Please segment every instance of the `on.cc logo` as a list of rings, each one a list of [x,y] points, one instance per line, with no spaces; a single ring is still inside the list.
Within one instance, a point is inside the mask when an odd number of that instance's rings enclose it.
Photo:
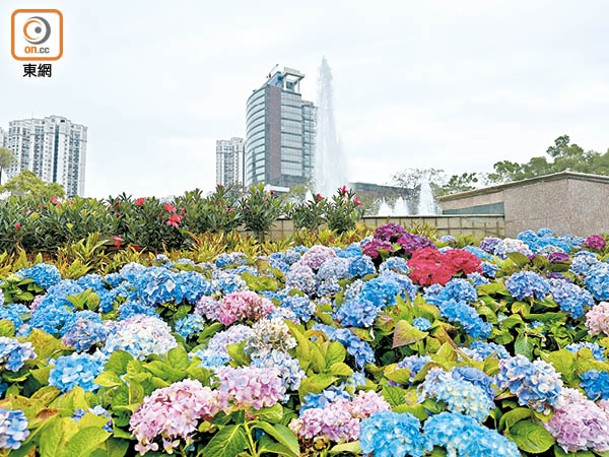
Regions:
[[[51,27],[48,21],[42,17],[38,16],[34,16],[27,20],[23,28],[23,31],[25,38],[30,44],[37,45],[45,43],[49,38],[51,34]]]

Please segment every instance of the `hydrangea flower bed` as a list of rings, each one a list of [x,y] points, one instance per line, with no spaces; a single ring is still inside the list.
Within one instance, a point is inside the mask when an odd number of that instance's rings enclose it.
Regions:
[[[0,276],[0,453],[4,455],[109,456],[139,455],[222,456],[328,456],[333,455],[489,457],[544,456],[609,456],[609,281],[606,245],[602,237],[557,236],[547,229],[523,232],[515,239],[486,238],[476,246],[460,246],[453,237],[432,240],[391,224],[378,228],[372,236],[348,246],[300,246],[262,258],[249,258],[241,253],[223,253],[212,263],[197,264],[187,259],[173,262],[161,255],[148,265],[129,263],[114,273],[65,279],[54,265],[41,263]]]

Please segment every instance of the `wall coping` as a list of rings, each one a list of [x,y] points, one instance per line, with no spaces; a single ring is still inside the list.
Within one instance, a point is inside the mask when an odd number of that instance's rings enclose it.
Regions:
[[[609,176],[596,175],[566,171],[557,173],[497,185],[488,187],[439,197],[438,200],[441,202],[458,200],[471,197],[496,193],[506,189],[514,188],[538,183],[565,180],[569,179],[583,181],[609,184]]]

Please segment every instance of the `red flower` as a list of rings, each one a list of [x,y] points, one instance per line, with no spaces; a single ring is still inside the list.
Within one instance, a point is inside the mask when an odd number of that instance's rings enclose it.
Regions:
[[[132,245],[132,247],[135,251],[139,251],[141,250],[141,246],[137,245]]]
[[[50,198],[50,202],[55,205],[57,205],[59,203],[57,197],[53,196]]]
[[[356,196],[353,200],[354,203],[358,206],[362,206],[362,202],[360,201],[359,200]]]
[[[271,196],[275,195],[275,191],[274,190],[270,190],[269,193]]]
[[[120,236],[116,235],[112,237],[115,241],[114,242],[114,246],[117,248],[115,249],[119,249],[123,243],[123,239]]]
[[[140,207],[144,206],[145,200],[144,196],[139,198],[137,198],[134,203],[135,205]]]
[[[15,224],[15,228],[16,230],[20,230],[21,229],[21,225],[22,224],[19,223]]]
[[[179,216],[181,215],[175,214],[171,214],[168,219],[166,223],[167,225],[172,226],[176,228],[178,228],[181,221],[185,215]]]
[[[177,208],[169,203],[165,203],[164,207],[165,211],[175,213]]]
[[[343,196],[348,192],[346,185],[344,185],[338,189],[339,193]]]
[[[318,194],[320,193],[316,194],[316,199],[318,202],[322,201],[324,197],[320,194]]]
[[[481,262],[475,255],[465,250],[456,249],[454,250],[448,250],[445,254],[445,258],[452,266],[455,274],[461,271],[466,275],[475,272],[481,272]]]

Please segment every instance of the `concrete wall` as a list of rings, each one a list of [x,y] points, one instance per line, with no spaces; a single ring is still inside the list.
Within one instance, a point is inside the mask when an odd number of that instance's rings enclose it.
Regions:
[[[481,238],[487,236],[497,236],[501,237],[505,236],[505,225],[503,216],[499,215],[465,216],[451,216],[439,215],[435,216],[382,217],[364,217],[363,221],[366,226],[373,228],[392,222],[408,228],[409,226],[418,225],[425,223],[437,227],[438,231],[438,237],[445,235],[473,235]],[[271,230],[271,239],[277,239],[286,238],[294,234],[294,224],[292,220],[288,219],[279,219],[275,223]]]
[[[504,202],[505,236],[514,237],[520,232],[527,229],[536,230],[543,227],[547,227],[560,234],[572,234],[580,236],[587,236],[594,233],[609,232],[609,179],[565,172],[560,174],[513,183],[441,198],[441,210],[462,210],[467,208]]]

